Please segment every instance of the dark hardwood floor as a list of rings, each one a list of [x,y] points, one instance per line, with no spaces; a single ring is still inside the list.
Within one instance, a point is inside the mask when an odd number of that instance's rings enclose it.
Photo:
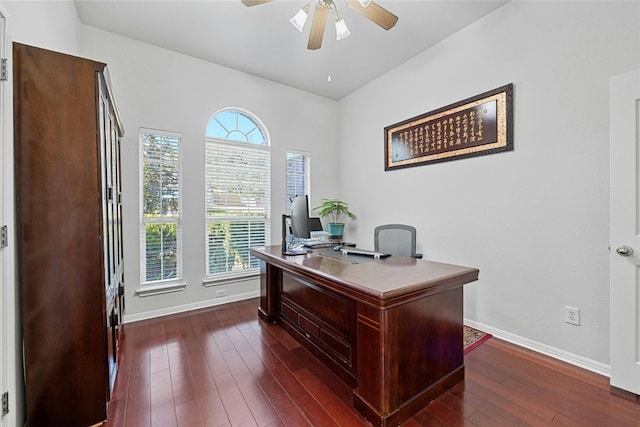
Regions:
[[[257,319],[258,299],[244,301],[125,325],[119,371],[109,409],[108,426],[294,426],[370,426],[353,408],[350,388],[278,326],[265,324]],[[466,378],[405,422],[402,426],[451,426],[468,425],[491,426],[640,426],[640,405],[611,394],[607,378],[515,346],[494,337],[465,355]]]

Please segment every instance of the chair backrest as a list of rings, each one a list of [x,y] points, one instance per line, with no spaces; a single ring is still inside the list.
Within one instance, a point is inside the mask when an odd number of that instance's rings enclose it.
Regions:
[[[412,226],[400,224],[387,224],[378,226],[374,229],[374,245],[375,251],[386,253],[393,255],[415,257],[416,255],[416,229]]]

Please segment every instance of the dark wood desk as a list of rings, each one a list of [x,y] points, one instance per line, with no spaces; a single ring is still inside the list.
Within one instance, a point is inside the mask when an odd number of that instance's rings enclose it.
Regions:
[[[317,250],[310,254],[299,256],[282,256],[280,245],[250,250],[252,254],[262,260],[260,318],[267,322],[277,322],[349,384],[354,387],[354,406],[375,425],[386,426],[397,425],[414,414],[447,389],[464,378],[463,347],[463,285],[478,279],[479,270],[472,268],[397,256],[377,260],[356,256],[339,256],[326,250]]]

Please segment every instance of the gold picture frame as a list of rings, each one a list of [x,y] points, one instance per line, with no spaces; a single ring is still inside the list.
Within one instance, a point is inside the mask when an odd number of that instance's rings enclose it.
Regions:
[[[403,121],[384,128],[385,171],[484,155],[513,150],[513,131],[512,127],[513,117],[513,85],[512,83],[473,97]]]

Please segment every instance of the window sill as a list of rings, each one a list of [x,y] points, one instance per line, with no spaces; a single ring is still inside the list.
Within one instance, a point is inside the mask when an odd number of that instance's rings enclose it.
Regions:
[[[156,285],[146,286],[135,291],[135,295],[139,297],[145,297],[163,294],[182,291],[186,288],[187,284],[183,282],[179,282],[181,283],[176,283]]]
[[[216,278],[208,278],[203,280],[202,286],[207,287],[217,286],[221,284],[226,284],[230,283],[243,282],[250,280],[259,278],[261,273],[257,272],[251,274],[239,276],[228,276]]]

